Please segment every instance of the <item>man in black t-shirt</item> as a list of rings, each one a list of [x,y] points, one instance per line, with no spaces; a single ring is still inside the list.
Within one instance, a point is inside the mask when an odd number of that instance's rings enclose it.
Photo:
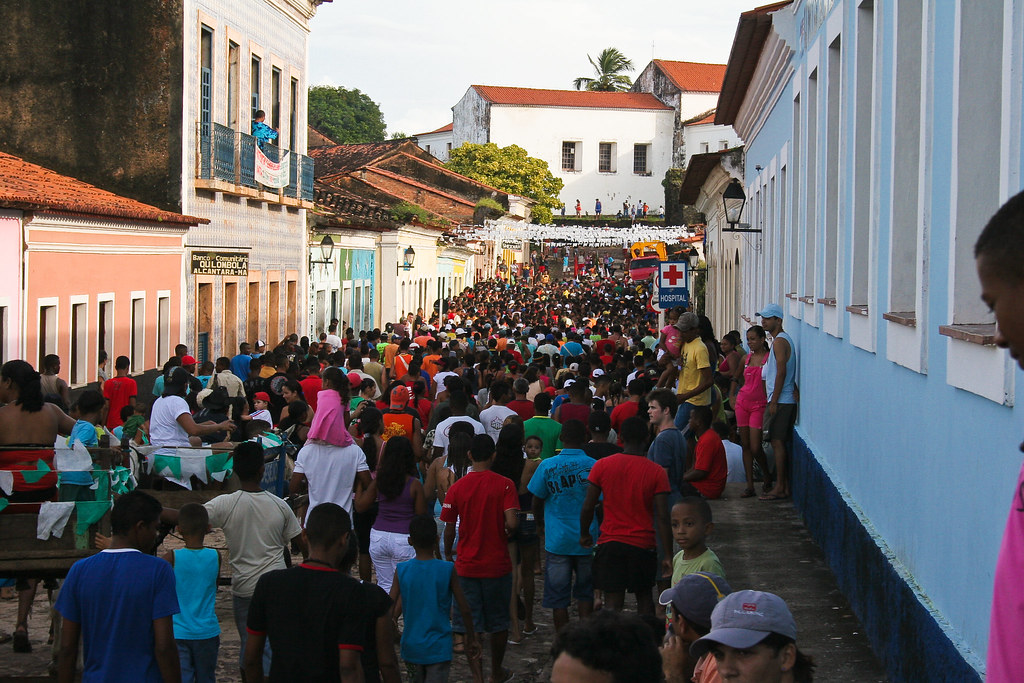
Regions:
[[[348,548],[352,529],[350,517],[344,509],[334,503],[322,503],[309,512],[303,536],[309,544],[309,556],[300,566],[266,573],[259,579],[250,606],[247,623],[248,637],[245,652],[245,672],[248,683],[263,681],[262,656],[265,641],[269,638],[273,654],[270,675],[271,682],[289,681],[361,683],[364,675],[359,661],[372,617],[366,589],[352,577],[339,571]]]

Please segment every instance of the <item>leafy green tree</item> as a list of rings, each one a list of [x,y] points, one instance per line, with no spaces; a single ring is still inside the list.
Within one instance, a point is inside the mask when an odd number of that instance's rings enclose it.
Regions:
[[[308,95],[308,124],[339,144],[347,144],[382,141],[385,139],[385,124],[383,115],[378,106],[370,97],[357,89],[349,90],[343,87],[311,86]]]
[[[526,150],[516,145],[500,148],[494,143],[476,144],[466,143],[451,152],[450,160],[446,167],[456,172],[494,187],[506,193],[528,197],[538,202],[532,208],[532,222],[547,224],[552,221],[552,210],[560,206],[559,194],[563,186],[563,181],[553,175],[545,161],[527,155]]]
[[[620,72],[634,71],[634,66],[631,60],[627,59],[617,48],[610,47],[603,50],[599,55],[596,61],[588,55],[588,60],[594,69],[596,78],[582,76],[574,79],[574,85],[577,90],[600,91],[628,91],[632,85],[631,78]]]

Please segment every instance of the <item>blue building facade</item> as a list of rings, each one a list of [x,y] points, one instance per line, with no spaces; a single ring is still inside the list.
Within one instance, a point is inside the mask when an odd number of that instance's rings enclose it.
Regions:
[[[995,561],[1021,463],[1023,378],[1005,352],[993,346],[994,320],[981,300],[971,247],[996,208],[1023,187],[1024,2],[1020,0],[800,0],[763,7],[741,15],[715,123],[733,125],[746,145],[743,177],[747,198],[742,221],[763,232],[743,239],[739,330],[758,321],[754,314],[769,300],[784,305],[785,326],[797,346],[800,406],[792,457],[795,503],[826,555],[894,681],[982,680]],[[735,236],[709,233],[709,244],[719,249]]]

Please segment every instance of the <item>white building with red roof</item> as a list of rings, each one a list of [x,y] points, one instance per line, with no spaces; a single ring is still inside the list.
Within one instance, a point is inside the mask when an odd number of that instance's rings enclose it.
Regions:
[[[743,144],[731,126],[715,125],[714,115],[726,70],[726,64],[716,64],[655,59],[650,62],[637,77],[632,88],[634,92],[650,93],[675,110],[676,114],[673,136],[673,167],[687,168],[690,156],[733,148]]]
[[[579,199],[584,213],[595,214],[597,200],[601,202],[603,215],[613,215],[626,204],[646,202],[654,209],[665,200],[661,182],[671,165],[673,126],[677,117],[672,107],[647,92],[598,92],[473,85],[453,108],[453,147],[466,143],[494,143],[501,147],[515,144],[525,149],[529,155],[546,161],[554,175],[562,179],[565,186],[560,196],[570,214]]]
[[[450,159],[450,154],[453,147],[453,123],[449,123],[437,129],[424,133],[415,134],[414,138],[419,146],[443,163],[447,163]]]

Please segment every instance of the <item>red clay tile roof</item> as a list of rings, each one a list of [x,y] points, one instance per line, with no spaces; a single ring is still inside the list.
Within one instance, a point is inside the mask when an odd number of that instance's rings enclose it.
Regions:
[[[194,225],[210,223],[208,219],[184,215],[164,210],[112,193],[71,177],[65,176],[12,155],[0,152],[0,207],[34,211],[58,211],[97,217],[151,221],[183,225]]]
[[[715,113],[716,109],[712,109],[689,120],[683,122],[683,126],[710,124],[714,123]]]
[[[473,85],[474,89],[485,99],[494,104],[506,105],[584,108],[633,109],[642,110],[672,110],[650,93],[578,91],[572,90],[552,90],[496,86]]]
[[[716,123],[720,125],[733,125],[760,58],[761,52],[772,28],[771,14],[791,4],[793,0],[784,0],[772,4],[766,5],[741,13],[732,45],[726,74],[721,87],[716,114]]]
[[[401,139],[369,143],[349,144],[318,148],[309,150],[309,156],[314,159],[315,174],[317,178],[335,174],[351,172],[363,166],[393,153],[406,146],[410,146],[421,153],[428,154],[408,139]]]
[[[449,123],[435,130],[428,132],[414,134],[417,136],[424,135],[430,135],[440,133],[453,131],[453,123]]]
[[[678,61],[660,60],[656,59],[652,62],[665,74],[667,78],[681,90],[685,92],[700,92],[715,93],[720,92],[727,65]]]

